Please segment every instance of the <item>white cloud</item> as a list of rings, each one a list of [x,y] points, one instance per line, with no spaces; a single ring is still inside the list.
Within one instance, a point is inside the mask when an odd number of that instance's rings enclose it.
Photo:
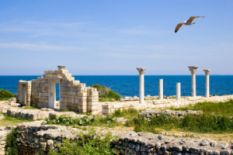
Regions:
[[[6,43],[0,43],[0,48],[5,49],[19,49],[23,50],[38,51],[63,51],[67,52],[74,51],[74,52],[76,51],[80,51],[84,50],[84,48],[72,46],[55,45],[47,44],[31,43],[14,42],[10,42]]]

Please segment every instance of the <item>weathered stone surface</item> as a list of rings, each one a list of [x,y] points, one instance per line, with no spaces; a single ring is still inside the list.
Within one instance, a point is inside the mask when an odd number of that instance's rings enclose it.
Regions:
[[[0,127],[0,155],[5,155],[6,140],[7,134],[11,131],[11,127]]]
[[[205,139],[180,138],[155,134],[149,133],[144,133],[140,132],[140,133],[129,134],[112,143],[112,146],[118,150],[120,152],[127,152],[127,154],[156,154],[160,155],[169,154],[185,154],[189,155],[194,154],[214,154],[218,155],[223,154],[232,154],[232,149],[229,145],[231,144],[225,142],[221,142]],[[215,143],[216,145],[215,146],[211,145],[211,143]]]
[[[140,115],[145,118],[149,118],[148,119],[152,117],[158,116],[163,114],[164,115],[168,115],[174,117],[184,117],[186,115],[199,115],[203,113],[202,111],[198,111],[190,110],[183,111],[167,110],[145,110],[141,112]]]
[[[14,117],[26,119],[31,120],[43,120],[47,118],[51,115],[60,116],[62,115],[70,117],[77,118],[84,117],[84,115],[75,113],[76,112],[69,112],[61,111],[63,112],[55,111],[52,109],[45,108],[39,109],[26,109],[19,107],[13,107],[9,105],[3,103],[2,105],[0,102],[0,112],[6,115]],[[4,116],[0,115],[0,118]]]
[[[115,136],[119,136],[119,139],[112,142],[111,146],[117,150],[119,154],[126,155],[147,154],[145,155],[152,154],[160,155],[169,154],[184,154],[188,155],[195,154],[214,154],[218,155],[223,154],[232,154],[233,149],[231,144],[224,142],[219,141],[215,141],[208,139],[201,139],[166,136],[158,134],[147,133],[141,132],[138,133],[133,131],[129,131],[124,134],[124,131],[112,130],[100,129],[96,131],[102,135],[106,134],[110,132]],[[30,125],[22,125],[17,127],[18,136],[17,137],[17,144],[19,147],[19,152],[22,154],[31,153],[31,155],[38,153],[46,153],[50,149],[56,149],[56,144],[61,143],[65,139],[78,140],[80,133],[84,134],[89,133],[80,129],[54,125],[28,124]]]

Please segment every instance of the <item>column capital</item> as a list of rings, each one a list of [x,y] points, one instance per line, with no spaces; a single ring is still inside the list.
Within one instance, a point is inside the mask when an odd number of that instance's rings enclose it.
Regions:
[[[140,74],[144,74],[145,70],[144,68],[138,68],[140,67],[136,68],[139,73]]]
[[[58,65],[60,66],[57,66],[59,70],[66,69],[66,66],[62,65]]]
[[[188,66],[189,69],[192,74],[196,73],[196,70],[199,68],[196,66]]]
[[[210,74],[210,70],[206,69],[203,70],[206,75],[209,75]]]

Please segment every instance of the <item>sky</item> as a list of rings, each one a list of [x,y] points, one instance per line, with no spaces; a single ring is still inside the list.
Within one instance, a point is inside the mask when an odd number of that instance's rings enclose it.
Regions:
[[[199,66],[198,74],[204,74],[203,69],[205,68],[210,69],[212,74],[233,74],[233,9],[233,0],[0,0],[0,75],[42,75],[44,70],[52,70],[56,69],[58,65],[65,65],[72,74],[79,75],[133,75],[138,74],[135,67],[141,67],[146,68],[146,74],[151,75],[171,75],[190,74],[187,66],[194,65]],[[205,16],[205,18],[198,19],[194,25],[182,27],[176,35],[174,29],[177,23],[185,21],[192,15],[196,15]]]

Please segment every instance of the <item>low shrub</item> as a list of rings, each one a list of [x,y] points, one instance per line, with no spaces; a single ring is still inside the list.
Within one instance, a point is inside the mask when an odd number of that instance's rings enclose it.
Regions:
[[[49,151],[49,155],[110,155],[114,154],[114,150],[112,149],[111,148],[110,144],[113,139],[114,141],[114,139],[111,135],[101,136],[97,135],[93,133],[90,133],[86,135],[81,135],[79,139],[77,140],[66,140],[61,144],[57,146],[57,149],[54,149]]]
[[[116,118],[111,116],[85,116],[81,118],[74,118],[65,116],[61,116],[57,117],[55,115],[51,115],[48,119],[47,118],[45,123],[48,124],[58,124],[62,125],[77,126],[106,126],[111,127],[116,125]]]
[[[84,116],[86,117],[78,118],[73,118],[66,116],[60,116],[58,117],[54,115],[50,115],[48,119],[46,119],[46,123],[49,124],[53,124],[68,125],[77,125],[84,126],[91,125],[94,121],[94,117]]]
[[[6,142],[6,155],[17,155],[18,153],[17,145],[16,143],[16,139],[17,133],[15,129],[14,129],[7,135]]]
[[[94,84],[92,87],[96,88],[98,90],[99,94],[99,100],[102,101],[115,101],[120,100],[121,96],[120,95],[109,88],[106,87],[98,84]]]
[[[16,96],[12,93],[6,90],[0,89],[0,100],[4,100],[9,99],[13,97],[14,97]]]

